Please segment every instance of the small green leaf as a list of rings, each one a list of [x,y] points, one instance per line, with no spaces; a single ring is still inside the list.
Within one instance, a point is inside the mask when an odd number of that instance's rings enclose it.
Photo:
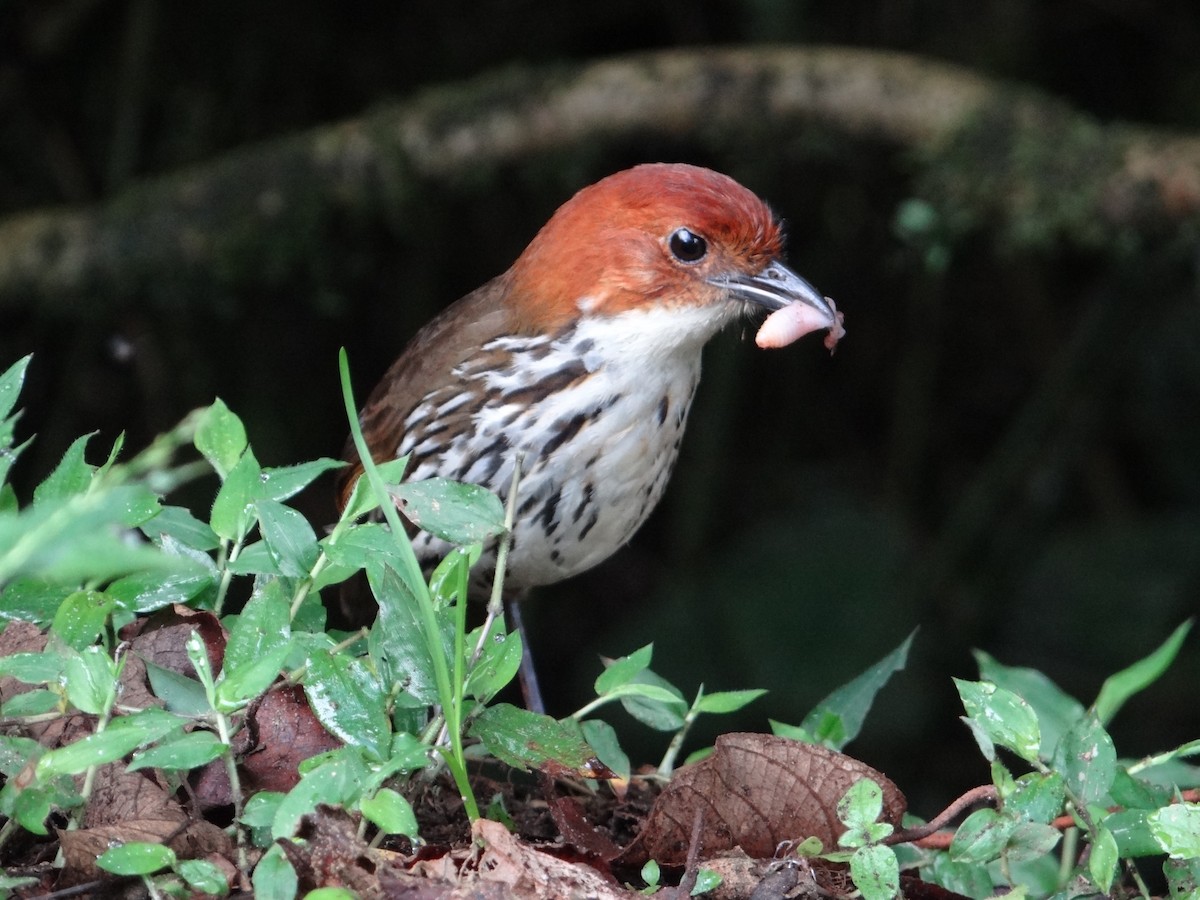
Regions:
[[[177,557],[180,561],[179,570],[172,572],[140,572],[119,579],[108,586],[106,594],[118,601],[126,609],[136,613],[148,613],[177,603],[185,604],[216,585],[217,577],[215,566],[202,564],[190,557]]]
[[[641,672],[649,667],[653,652],[653,644],[649,644],[629,654],[607,663],[604,670],[596,680],[594,687],[597,696],[603,696],[619,686],[629,682]]]
[[[162,844],[155,844],[144,842],[130,842],[108,849],[96,859],[97,866],[106,871],[123,876],[148,875],[172,867],[176,861],[176,856],[173,850]]]
[[[32,578],[15,578],[0,593],[0,620],[18,620],[30,622],[44,628],[50,624],[63,601],[72,591],[71,587],[58,583]]]
[[[357,748],[344,748],[327,755],[311,768],[304,771],[300,781],[281,801],[272,824],[272,833],[275,839],[292,837],[303,816],[314,811],[318,804],[350,804],[357,800],[369,775]]]
[[[890,848],[880,844],[859,848],[851,857],[849,863],[851,877],[862,896],[863,900],[891,900],[899,895],[900,883],[898,863],[895,852]]]
[[[722,883],[723,878],[719,873],[711,869],[705,868],[701,868],[697,873],[696,881],[690,893],[690,896],[699,896],[715,889]]]
[[[491,753],[503,762],[520,769],[539,768],[548,763],[573,771],[584,777],[595,777],[595,753],[584,739],[578,724],[571,720],[559,721],[544,715],[517,708],[509,704],[497,704],[486,709],[474,722],[471,729],[472,736],[479,738]]]
[[[523,651],[520,633],[505,634],[503,622],[498,619],[493,623],[492,634],[484,640],[480,656],[468,674],[464,688],[464,694],[486,703],[515,678],[520,667]],[[474,646],[478,638],[477,630],[468,636],[468,646]]]
[[[1063,734],[1084,717],[1086,711],[1082,704],[1064,692],[1041,672],[1028,668],[1005,666],[981,651],[973,651],[979,667],[981,680],[990,682],[1019,696],[1031,707],[1036,715],[1042,743],[1041,755],[1048,759]]]
[[[1158,810],[1147,816],[1147,822],[1154,838],[1163,851],[1174,859],[1189,859],[1200,858],[1200,804],[1190,803],[1178,803]]]
[[[1177,627],[1169,638],[1151,654],[1106,679],[1093,706],[1093,711],[1101,724],[1109,723],[1127,700],[1155,682],[1174,661],[1193,624],[1191,619]]]
[[[882,790],[878,784],[869,778],[862,778],[854,783],[839,800],[837,804],[837,814],[840,821],[853,831],[862,830],[877,822],[883,810],[883,799]]]
[[[187,676],[145,660],[148,678],[153,693],[166,704],[168,711],[185,716],[201,715],[211,711],[204,686],[196,679]]]
[[[620,746],[615,729],[607,723],[601,720],[588,719],[580,723],[584,738],[589,746],[593,748],[598,758],[621,779],[628,779],[631,774],[631,765],[629,757]]]
[[[65,669],[65,660],[61,654],[53,652],[32,653],[25,652],[0,657],[0,677],[11,677],[28,684],[43,684],[56,682]]]
[[[926,879],[948,890],[967,897],[991,897],[994,893],[993,881],[985,865],[954,861],[948,853],[938,853],[933,856],[932,866],[922,871]]]
[[[201,416],[197,426],[194,441],[196,447],[212,466],[222,481],[226,480],[248,446],[247,436],[243,423],[237,415],[230,411],[224,402],[218,398]]]
[[[1094,715],[1088,715],[1064,735],[1054,753],[1054,769],[1061,773],[1066,787],[1081,804],[1088,805],[1099,802],[1105,798],[1114,782],[1117,768],[1116,752],[1111,739]]]
[[[662,731],[676,731],[683,726],[690,704],[674,685],[647,669],[637,674],[634,680],[609,692],[609,696],[619,696],[623,708],[633,717],[649,727]]]
[[[461,546],[483,541],[504,531],[504,509],[498,498],[489,491],[476,485],[463,484],[444,478],[434,478],[424,481],[403,483],[392,489],[400,510],[416,526],[452,544]]]
[[[378,499],[371,487],[369,479],[362,477],[356,477],[352,490],[343,512],[343,518],[352,521],[376,509],[379,505]],[[376,463],[376,468],[384,484],[396,484],[400,482],[407,466],[408,456]]]
[[[71,444],[56,468],[34,491],[34,503],[35,507],[67,499],[85,492],[90,485],[95,468],[86,462],[85,453],[87,444],[95,431],[78,438]]]
[[[224,895],[228,893],[229,887],[227,879],[221,869],[213,863],[202,859],[180,860],[175,867],[175,871],[194,889],[203,893],[213,895]]]
[[[402,684],[406,692],[423,704],[438,703],[435,669],[430,647],[426,640],[417,598],[405,581],[391,566],[368,566],[368,581],[379,604],[379,613],[368,637],[368,651],[386,685]],[[450,658],[448,646],[444,643],[440,651]]]
[[[228,657],[220,679],[216,685],[216,698],[218,709],[224,712],[234,712],[267,690],[279,675],[283,665],[291,651],[291,639],[264,651],[262,657],[235,668],[229,665]]]
[[[375,760],[386,759],[391,735],[387,708],[388,696],[362,660],[343,654],[316,652],[309,656],[303,685],[306,697],[315,716],[328,731],[349,745],[361,747]]]
[[[906,666],[908,652],[915,637],[915,630],[897,647],[853,680],[835,690],[822,700],[802,721],[800,727],[813,736],[817,742],[838,751],[858,735],[876,697],[894,673]]]
[[[14,407],[18,399],[28,366],[32,358],[32,354],[28,354],[15,362],[0,377],[0,419],[7,417]]]
[[[1017,780],[1014,792],[1004,800],[1003,810],[1007,814],[1028,821],[1043,824],[1047,824],[1062,813],[1064,800],[1064,786],[1062,777],[1057,771],[1044,774],[1034,772],[1022,776]]]
[[[163,506],[157,514],[139,526],[147,538],[160,544],[165,536],[173,538],[182,544],[193,549],[206,552],[216,549],[219,545],[219,539],[208,524],[198,519],[186,508],[177,506]]]
[[[316,536],[311,526],[299,512],[274,500],[259,500],[257,504],[259,525],[268,550],[280,573],[289,577],[304,577],[310,572],[318,557],[319,553]]]
[[[1116,841],[1111,833],[1101,825],[1091,837],[1092,846],[1088,861],[1088,869],[1091,878],[1102,894],[1109,895],[1120,858]]]
[[[118,673],[116,663],[99,646],[91,646],[78,653],[66,654],[65,665],[66,684],[68,700],[78,709],[86,713],[101,715],[109,709],[115,700]]]
[[[77,591],[66,598],[61,605],[51,626],[51,631],[59,637],[67,646],[77,650],[81,650],[93,644],[103,631],[115,605],[114,599],[105,593],[98,591]]]
[[[1038,720],[1031,706],[1016,694],[989,682],[976,682],[954,679],[970,723],[977,734],[983,734],[991,741],[1010,750],[1023,759],[1033,761],[1037,759],[1041,742]],[[980,744],[986,755],[988,751]]]
[[[1051,825],[1026,821],[1020,821],[1015,827],[1003,852],[1005,858],[1009,864],[1014,864],[1041,859],[1047,856],[1059,842],[1062,836],[1061,832]]]
[[[221,539],[238,542],[242,541],[253,526],[256,509],[253,502],[260,498],[262,471],[252,450],[248,448],[229,472],[219,489],[212,508],[210,519],[211,528]]]
[[[60,694],[47,688],[29,691],[19,694],[0,704],[0,715],[14,718],[28,716],[37,716],[56,711],[62,712],[62,699]]]
[[[650,887],[658,887],[661,877],[661,873],[659,865],[656,860],[650,859],[644,865],[641,870],[640,875],[643,881]]]
[[[122,758],[134,750],[160,738],[171,730],[182,726],[184,720],[157,709],[146,709],[134,714],[113,719],[105,731],[92,734],[65,746],[47,752],[37,761],[36,772],[40,781],[60,775],[74,775],[85,771],[92,766],[102,765]]]
[[[258,585],[230,630],[224,653],[224,665],[226,669],[239,669],[257,662],[264,654],[288,643],[292,634],[290,623],[290,604],[282,585],[275,579]]]
[[[298,888],[298,879],[294,869],[287,859],[279,845],[273,845],[264,855],[255,868],[252,878],[255,900],[295,900]]]
[[[407,799],[392,789],[382,788],[374,796],[363,799],[360,804],[362,814],[385,833],[402,835],[415,839],[418,835],[418,824],[412,807]]]
[[[741,709],[768,692],[763,689],[750,689],[734,691],[716,692],[702,696],[696,705],[697,710],[702,713],[719,714],[731,713]]]
[[[985,808],[974,811],[959,827],[952,840],[949,852],[952,859],[958,862],[982,864],[998,858],[1008,841],[1017,824],[1016,820],[1001,816],[997,811],[989,808]]]
[[[271,825],[277,812],[279,804],[286,795],[280,792],[268,791],[262,791],[252,796],[244,805],[241,822],[248,827],[253,828],[267,827]]]
[[[259,499],[264,499],[281,502],[290,498],[300,492],[322,474],[327,471],[344,467],[346,462],[329,458],[320,458],[309,462],[279,467],[267,467],[262,470]]]
[[[225,749],[225,745],[211,731],[197,731],[184,734],[173,740],[165,741],[156,746],[135,754],[127,769],[133,771],[144,768],[155,768],[171,771],[185,771],[198,768],[219,757]]]

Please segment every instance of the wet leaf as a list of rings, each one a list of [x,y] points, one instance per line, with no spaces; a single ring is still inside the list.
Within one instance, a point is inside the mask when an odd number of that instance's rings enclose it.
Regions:
[[[561,721],[507,704],[496,704],[483,712],[472,725],[471,735],[480,739],[492,754],[507,764],[523,770],[531,768],[542,769],[553,774],[569,772],[585,777],[611,777],[584,739],[578,724],[571,720]]]
[[[217,398],[203,413],[198,421],[194,441],[196,447],[212,466],[223,482],[227,478],[238,462],[248,445],[247,436],[244,426],[239,417],[231,411],[221,399]]]
[[[392,789],[384,788],[371,797],[365,798],[360,802],[360,809],[366,818],[387,834],[398,834],[413,838],[418,837],[418,826],[414,811],[408,800]]]
[[[1015,693],[989,682],[974,682],[954,679],[967,714],[968,723],[979,740],[981,749],[989,760],[995,758],[988,744],[997,744],[1030,761],[1037,760],[1041,739],[1037,717],[1031,706]]]
[[[99,856],[96,862],[99,868],[117,875],[149,875],[172,866],[176,860],[176,855],[170,848],[163,845],[143,842],[132,842],[107,850]]]
[[[456,545],[466,545],[483,541],[504,531],[504,509],[498,498],[491,492],[476,485],[462,484],[441,477],[418,482],[405,482],[391,489],[400,509],[411,522],[423,530]]]
[[[302,577],[308,574],[317,560],[319,553],[316,536],[311,526],[299,512],[274,500],[261,500],[257,503],[259,526],[268,550],[280,573],[289,577]]]
[[[328,731],[350,745],[362,747],[370,756],[378,760],[386,758],[391,735],[387,708],[387,695],[360,659],[344,654],[317,652],[309,656],[303,686],[312,711]]]
[[[1106,797],[1116,777],[1117,765],[1116,753],[1111,739],[1094,715],[1088,715],[1064,735],[1054,753],[1054,769],[1062,774],[1066,787],[1082,804],[1089,805],[1100,801]]]
[[[136,754],[128,766],[128,771],[136,771],[143,768],[157,768],[169,771],[184,771],[198,768],[219,757],[226,747],[211,731],[195,731],[178,737]]]
[[[1163,644],[1149,655],[1106,679],[1093,706],[1094,712],[1101,724],[1109,723],[1127,700],[1155,682],[1174,661],[1192,626],[1192,619],[1181,624]]]

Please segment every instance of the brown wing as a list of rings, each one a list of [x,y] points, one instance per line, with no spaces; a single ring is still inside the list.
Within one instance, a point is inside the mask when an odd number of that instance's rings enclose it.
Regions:
[[[422,399],[454,382],[453,370],[475,354],[490,339],[516,331],[508,305],[502,301],[509,291],[509,274],[505,273],[493,279],[445,309],[414,336],[369,396],[360,413],[360,422],[373,459],[378,462],[393,458],[403,435],[403,423]],[[344,507],[354,482],[363,470],[352,440],[348,440],[342,456],[352,465],[340,471],[338,486],[339,506]]]

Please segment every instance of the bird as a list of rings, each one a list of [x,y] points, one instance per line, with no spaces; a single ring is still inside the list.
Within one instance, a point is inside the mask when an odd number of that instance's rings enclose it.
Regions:
[[[842,327],[835,305],[783,262],[784,237],[780,221],[762,199],[727,175],[684,163],[646,163],[616,173],[580,190],[555,211],[509,269],[449,306],[416,333],[362,406],[359,419],[368,448],[376,462],[408,455],[407,480],[441,477],[483,486],[505,499],[515,464],[521,467],[504,584],[514,594],[554,584],[599,564],[630,540],[662,498],[675,463],[701,372],[702,348],[723,327],[756,311],[790,309],[785,338],[762,346],[778,346],[808,332]],[[421,564],[432,567],[449,549],[438,537],[419,531],[413,545]],[[350,442],[340,485],[343,505],[363,466]],[[482,591],[495,564],[495,548],[487,548],[471,575]]]

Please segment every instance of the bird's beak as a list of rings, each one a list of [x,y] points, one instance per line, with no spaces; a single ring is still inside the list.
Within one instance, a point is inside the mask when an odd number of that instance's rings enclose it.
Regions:
[[[802,303],[811,308],[823,317],[824,321],[813,328],[829,327],[835,323],[835,312],[826,299],[809,283],[781,262],[773,261],[757,274],[749,275],[739,273],[716,276],[710,279],[710,283],[729,290],[733,298],[758,305],[769,311],[774,311],[794,303]]]

